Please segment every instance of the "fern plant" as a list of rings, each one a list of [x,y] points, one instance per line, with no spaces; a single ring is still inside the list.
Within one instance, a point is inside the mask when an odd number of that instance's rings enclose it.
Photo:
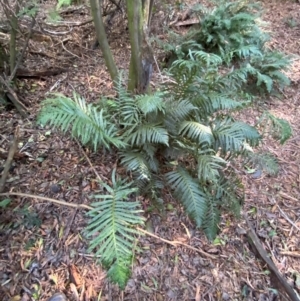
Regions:
[[[172,33],[169,34],[169,42],[165,43],[158,42],[158,46],[160,46],[167,51],[168,60],[172,62],[179,59],[185,59],[189,57],[189,52],[202,50],[206,52],[220,56],[224,64],[243,74],[243,85],[242,90],[255,95],[261,94],[265,96],[271,93],[277,93],[281,91],[283,87],[289,85],[289,80],[283,71],[287,69],[290,64],[290,58],[279,52],[267,50],[266,43],[270,38],[265,32],[260,19],[259,13],[260,8],[258,4],[242,0],[233,2],[219,1],[214,9],[209,10],[201,5],[194,8],[194,12],[200,17],[199,26],[191,30],[183,36]],[[181,41],[178,46],[178,41]]]
[[[253,153],[252,147],[258,146],[261,136],[254,127],[233,118],[230,112],[241,109],[249,103],[241,89],[248,71],[243,69],[224,71],[222,56],[201,51],[190,51],[188,57],[174,62],[168,75],[173,78],[171,83],[151,95],[131,95],[124,89],[121,78],[116,84],[118,99],[101,99],[99,103],[87,105],[83,99],[74,94],[74,100],[60,95],[45,101],[39,116],[39,123],[49,123],[65,131],[70,129],[72,135],[80,139],[83,143],[97,148],[101,146],[107,148],[114,147],[118,149],[121,162],[134,177],[134,183],[128,184],[124,181],[117,181],[113,172],[112,188],[103,182],[107,193],[95,196],[103,201],[92,204],[94,208],[89,214],[91,220],[86,230],[91,240],[90,250],[102,255],[101,262],[108,270],[108,275],[123,288],[129,276],[133,244],[137,233],[134,226],[143,222],[137,202],[129,202],[130,195],[135,193],[147,196],[157,203],[162,203],[162,188],[169,188],[175,198],[183,204],[188,215],[194,220],[197,227],[202,228],[209,239],[213,239],[217,233],[221,210],[228,210],[238,215],[243,199],[242,186],[231,167],[237,157],[254,162],[259,162],[262,169],[266,163],[266,171],[271,174],[274,167],[267,158]],[[284,128],[285,132],[283,141],[291,134]]]

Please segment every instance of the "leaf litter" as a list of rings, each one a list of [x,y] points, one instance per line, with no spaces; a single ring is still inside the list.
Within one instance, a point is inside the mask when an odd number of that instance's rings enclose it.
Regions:
[[[209,242],[186,216],[181,208],[166,192],[164,201],[172,205],[166,213],[156,212],[146,215],[149,227],[154,234],[170,241],[179,241],[212,255],[214,258],[207,257],[181,245],[174,246],[150,236],[140,237],[141,253],[134,259],[132,276],[124,292],[108,282],[102,269],[87,252],[87,244],[82,233],[87,221],[83,210],[24,197],[13,197],[6,209],[0,208],[0,299],[4,301],[11,300],[46,300],[58,291],[64,293],[69,300],[274,300],[281,300],[272,286],[269,272],[253,252],[245,236],[247,227],[243,218],[237,219],[227,214],[222,215],[219,235],[213,243]],[[75,28],[70,38],[72,52],[76,55],[76,61],[69,53],[61,54],[58,49],[49,48],[53,61],[69,63],[68,79],[58,75],[39,81],[28,79],[22,88],[32,115],[29,120],[23,121],[14,111],[0,112],[1,152],[8,150],[15,124],[20,124],[20,138],[19,153],[24,155],[15,159],[15,166],[10,174],[6,189],[12,192],[22,192],[66,201],[70,203],[90,205],[89,195],[100,190],[94,171],[86,161],[78,144],[55,130],[37,128],[34,120],[41,100],[59,82],[54,90],[71,96],[73,89],[90,101],[95,101],[100,94],[113,95],[110,80],[103,63],[100,51],[82,47],[82,38],[92,25]],[[294,56],[292,67],[288,74],[292,82],[291,86],[285,89],[282,101],[272,98],[262,105],[277,117],[287,119],[293,128],[293,137],[282,147],[270,137],[266,138],[259,149],[273,154],[281,165],[277,176],[252,177],[246,172],[241,174],[246,193],[243,211],[247,215],[261,242],[278,269],[296,291],[300,294],[300,214],[299,198],[300,192],[300,69],[299,24],[292,27],[292,20],[299,20],[300,9],[299,4],[292,2],[264,1],[264,20],[269,22],[272,33],[270,47]],[[102,179],[110,179],[112,170],[117,164],[116,154],[102,152],[94,153],[84,149]],[[121,40],[112,34],[110,40],[118,65],[127,70],[129,53],[128,48],[117,45],[127,45],[128,36],[124,33]],[[257,110],[263,110],[259,104],[242,114],[244,120],[253,123],[257,120]],[[34,68],[32,57],[25,63]],[[159,10],[153,17],[160,18],[162,14]]]

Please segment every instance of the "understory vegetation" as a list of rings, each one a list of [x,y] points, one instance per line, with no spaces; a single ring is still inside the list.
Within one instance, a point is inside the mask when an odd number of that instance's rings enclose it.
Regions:
[[[106,267],[110,278],[124,288],[129,278],[134,252],[138,250],[136,239],[137,225],[143,226],[144,220],[138,196],[148,197],[160,211],[165,207],[162,192],[167,188],[184,207],[188,215],[211,241],[217,236],[221,211],[227,210],[238,216],[243,202],[243,187],[236,173],[235,161],[257,169],[263,169],[268,175],[275,175],[278,170],[277,161],[268,154],[260,154],[254,151],[263,137],[256,127],[235,118],[235,112],[250,106],[256,99],[280,92],[289,82],[283,71],[289,64],[289,60],[284,54],[267,49],[268,37],[259,25],[258,8],[243,1],[218,4],[217,8],[210,11],[199,6],[194,9],[200,20],[199,26],[181,37],[171,32],[169,42],[161,45],[173,62],[166,71],[169,80],[150,94],[134,95],[126,90],[121,73],[115,85],[117,96],[114,100],[103,97],[97,103],[87,104],[83,98],[76,94],[71,98],[58,94],[44,101],[38,120],[41,125],[49,124],[65,132],[69,130],[73,137],[79,138],[81,142],[97,151],[102,148],[118,152],[120,164],[127,168],[129,179],[120,179],[113,171],[112,186],[102,182],[103,194],[90,196],[96,200],[91,205],[94,209],[88,213],[90,219],[85,233],[90,242],[90,251],[100,255],[100,263]],[[267,111],[256,125],[269,130],[282,144],[291,136],[291,130],[287,122],[274,116]]]

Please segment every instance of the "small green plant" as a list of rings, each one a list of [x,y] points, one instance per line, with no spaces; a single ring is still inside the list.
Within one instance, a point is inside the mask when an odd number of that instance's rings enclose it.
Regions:
[[[194,10],[201,20],[198,27],[189,31],[186,35],[182,36],[169,32],[169,42],[165,44],[156,39],[158,45],[166,51],[168,58],[166,60],[172,62],[178,59],[187,58],[190,50],[195,51],[202,50],[206,52],[219,55],[228,68],[244,72],[244,79],[243,90],[256,95],[267,95],[271,93],[281,92],[283,87],[289,85],[290,81],[282,71],[286,70],[290,64],[290,58],[279,52],[268,50],[266,46],[269,36],[263,31],[262,22],[259,17],[259,5],[255,3],[250,3],[246,1],[238,1],[232,2],[220,1],[214,9],[210,11],[204,7],[197,5]]]
[[[135,182],[128,184],[124,181],[117,181],[113,173],[112,187],[102,183],[107,192],[96,197],[103,200],[92,205],[96,207],[88,214],[92,219],[86,230],[88,237],[92,237],[90,250],[102,255],[101,262],[108,270],[108,275],[123,288],[130,274],[130,265],[136,231],[134,226],[143,222],[142,218],[138,216],[139,211],[137,202],[129,202],[130,195],[135,194],[147,196],[155,203],[163,203],[162,194],[163,187],[168,188],[183,205],[188,215],[194,220],[197,227],[202,228],[209,239],[213,240],[217,234],[221,210],[228,210],[238,216],[243,199],[243,188],[231,166],[238,157],[246,163],[259,163],[262,169],[266,163],[266,172],[272,173],[277,167],[275,160],[271,161],[262,155],[254,153],[252,147],[258,146],[261,136],[254,127],[233,118],[229,112],[241,109],[249,103],[240,90],[245,79],[244,71],[236,71],[220,72],[223,63],[222,56],[201,51],[191,51],[188,58],[175,61],[170,70],[171,84],[151,95],[132,95],[125,90],[120,79],[116,84],[118,99],[101,99],[99,103],[87,105],[84,100],[74,94],[74,100],[59,94],[45,101],[39,116],[39,123],[49,123],[66,131],[70,128],[72,136],[79,138],[81,142],[92,147],[96,150],[100,147],[109,148],[113,147],[118,149],[121,163],[133,176]]]
[[[112,187],[103,182],[104,193],[95,197],[102,200],[91,205],[95,208],[87,214],[91,219],[85,231],[90,241],[90,250],[102,256],[100,261],[107,270],[110,278],[124,288],[130,274],[130,268],[135,246],[136,226],[143,224],[139,203],[131,198],[141,195],[146,196],[156,204],[164,205],[162,192],[167,188],[183,206],[198,228],[202,229],[210,240],[214,240],[218,232],[218,226],[221,212],[226,210],[238,216],[243,202],[243,187],[237,176],[234,166],[237,160],[252,168],[258,168],[271,175],[277,174],[278,168],[276,160],[268,154],[260,154],[253,151],[261,140],[261,135],[255,127],[234,118],[232,113],[251,104],[253,93],[250,89],[246,94],[244,88],[250,79],[259,87],[264,87],[268,95],[273,87],[275,78],[282,84],[283,78],[276,71],[285,66],[284,62],[275,63],[267,53],[260,63],[256,60],[260,58],[259,42],[255,43],[245,35],[246,27],[240,27],[239,37],[231,37],[229,49],[224,42],[216,53],[204,50],[196,40],[188,40],[185,45],[190,45],[189,49],[179,48],[178,57],[168,70],[169,82],[150,95],[133,95],[124,88],[121,75],[115,85],[118,98],[112,99],[103,98],[96,104],[86,104],[84,99],[74,93],[73,99],[57,94],[44,102],[38,119],[39,123],[44,124],[48,123],[72,134],[84,144],[92,147],[95,151],[101,147],[118,151],[120,162],[134,179],[132,183],[117,179],[114,170],[112,180]],[[292,134],[288,123],[271,115],[265,115],[268,132],[274,133],[276,138],[283,143]],[[241,11],[233,4],[226,5],[221,6],[227,10],[233,20],[229,25],[244,20],[256,28],[251,19],[242,16],[249,12]],[[228,64],[234,61],[237,67],[228,68]]]

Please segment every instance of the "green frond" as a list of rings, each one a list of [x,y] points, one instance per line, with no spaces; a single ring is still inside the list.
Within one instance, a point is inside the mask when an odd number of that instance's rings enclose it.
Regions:
[[[213,129],[213,133],[215,140],[214,150],[215,149],[221,149],[222,153],[233,152],[238,152],[242,151],[243,141],[244,143],[245,138],[241,129],[234,125],[236,124],[228,118],[227,118],[221,121],[216,121],[215,126]]]
[[[172,99],[165,101],[166,109],[166,118],[170,117],[169,118],[171,122],[175,123],[174,120],[179,121],[183,120],[184,119],[190,115],[193,111],[197,110],[197,109],[190,101],[186,99],[182,99],[177,101],[173,99]]]
[[[65,132],[70,129],[73,136],[80,139],[83,144],[91,144],[95,150],[101,145],[109,149],[111,144],[119,148],[125,147],[126,144],[118,138],[118,130],[115,125],[108,122],[105,117],[105,112],[102,110],[98,111],[97,107],[91,104],[86,104],[85,100],[74,94],[74,100],[58,93],[55,98],[46,99],[43,103],[38,118],[38,123],[44,125],[48,123],[52,126],[60,128],[61,130]]]
[[[254,168],[262,169],[263,170],[268,174],[272,176],[273,175],[277,175],[279,171],[279,166],[277,161],[275,157],[268,153],[257,153],[249,152],[248,154],[247,152],[247,156],[245,159],[245,164],[249,164]]]
[[[139,202],[127,200],[136,192],[136,188],[132,188],[132,183],[125,183],[126,180],[121,181],[116,178],[114,169],[112,176],[112,188],[105,183],[101,183],[106,190],[106,194],[93,196],[101,201],[91,203],[93,209],[88,212],[90,219],[86,229],[87,237],[91,238],[89,247],[89,251],[95,250],[95,255],[101,255],[100,261],[106,266],[110,266],[109,274],[112,280],[117,281],[121,287],[126,283],[130,274],[130,262],[128,265],[128,260],[132,257],[133,249],[136,239],[135,235],[140,233],[133,227],[144,224],[144,219],[141,215],[142,211]]]
[[[269,129],[273,137],[274,138],[280,141],[281,144],[284,144],[292,135],[292,129],[289,123],[284,119],[279,118],[270,113],[270,112],[266,111],[262,116],[259,121],[258,124],[260,124],[265,130]]]
[[[208,239],[211,241],[216,237],[219,230],[218,226],[220,221],[220,212],[217,205],[216,204],[213,200],[211,200],[207,202],[207,208],[205,214],[203,225],[203,230]]]
[[[243,134],[245,141],[249,143],[252,146],[257,146],[259,141],[261,140],[261,136],[255,127],[252,126],[246,123],[240,121],[236,121],[233,125],[234,128],[238,128]]]
[[[242,108],[245,104],[245,102],[239,101],[237,101],[229,97],[228,98],[226,94],[213,93],[208,94],[209,98],[209,99],[205,101],[205,107],[203,107],[203,109],[205,108],[208,113],[211,114],[220,110],[233,110]]]
[[[124,165],[128,171],[134,172],[138,174],[138,177],[141,177],[146,179],[150,179],[151,175],[151,170],[153,171],[157,171],[158,169],[158,164],[155,163],[158,161],[149,162],[150,160],[147,161],[146,157],[144,153],[138,150],[134,150],[130,151],[124,151],[120,154],[121,156],[121,161],[122,165]],[[151,160],[151,157],[147,158]],[[149,165],[150,162],[151,168]]]
[[[214,202],[220,204],[223,208],[227,208],[229,212],[233,212],[238,218],[240,215],[241,207],[244,202],[244,189],[242,184],[240,180],[233,173],[227,177],[222,176],[213,188],[214,194]]]
[[[137,105],[140,110],[142,111],[145,116],[150,113],[152,113],[157,114],[159,111],[164,113],[165,112],[165,108],[164,93],[160,92],[156,92],[155,94],[145,95],[140,95],[136,96]]]
[[[269,76],[275,80],[277,80],[276,81],[280,87],[281,88],[285,87],[290,85],[290,79],[282,72],[278,70],[274,70],[276,71],[270,71],[268,72]]]
[[[233,50],[233,53],[232,57],[236,56],[240,58],[246,58],[254,55],[255,56],[263,56],[263,54],[260,48],[256,45],[255,45],[249,44],[251,45],[242,45],[238,48]]]
[[[121,290],[124,290],[129,279],[131,275],[132,257],[133,256],[129,256],[126,258],[122,258],[118,260],[117,260],[112,264],[108,264],[107,267],[107,275],[110,279],[114,283],[118,284]]]
[[[169,135],[167,130],[159,124],[148,123],[144,123],[144,124],[137,125],[134,130],[130,133],[127,132],[123,135],[125,142],[133,146],[141,146],[144,144],[149,143],[162,144],[168,146],[169,140]]]
[[[207,206],[206,202],[207,198],[198,181],[189,174],[188,171],[181,167],[179,167],[174,171],[170,172],[165,175],[166,179],[168,183],[174,191],[174,197],[179,199],[185,207],[186,211],[193,220],[195,220],[197,227],[201,227],[203,221]]]
[[[236,152],[240,152],[243,150],[244,142],[247,142],[251,145],[257,145],[261,137],[255,128],[245,123],[232,121],[230,118],[226,118],[222,120],[217,120],[215,124],[215,128],[213,129],[213,133],[215,140],[215,149],[221,148],[223,153],[231,152],[235,153]]]
[[[212,141],[213,137],[212,135],[211,128],[200,123],[193,121],[185,121],[181,123],[179,130],[179,134],[185,136],[186,136],[194,141],[196,141],[200,144],[205,144],[210,145]]]
[[[197,163],[198,177],[201,183],[212,182],[214,182],[218,181],[220,175],[219,172],[221,170],[225,167],[226,161],[220,157],[212,155],[213,154],[200,154],[197,159]]]
[[[259,72],[256,73],[257,78],[257,82],[256,83],[257,87],[263,86],[261,85],[264,84],[267,91],[269,94],[272,90],[273,86],[273,82],[272,78],[267,75],[262,74]]]

